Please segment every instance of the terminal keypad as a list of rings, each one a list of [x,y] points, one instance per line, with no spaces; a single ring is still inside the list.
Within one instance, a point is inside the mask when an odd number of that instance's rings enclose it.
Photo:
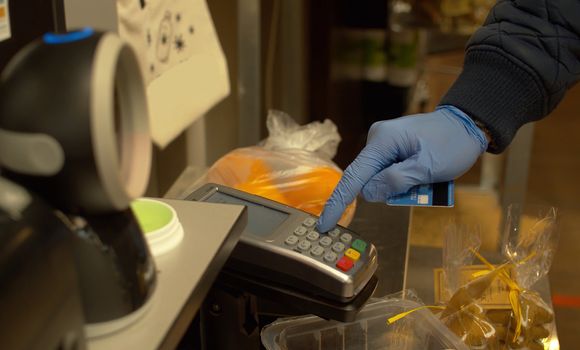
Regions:
[[[292,234],[287,237],[284,241],[285,246],[290,249],[309,255],[314,258],[322,261],[342,271],[346,272],[353,268],[364,254],[368,244],[364,241],[356,237],[340,228],[335,228],[326,233],[320,233],[315,229],[316,219],[313,217],[307,217],[299,226],[295,228]]]

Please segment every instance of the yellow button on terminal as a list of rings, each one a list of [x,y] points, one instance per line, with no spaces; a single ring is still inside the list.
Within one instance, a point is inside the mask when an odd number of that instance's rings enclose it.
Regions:
[[[360,258],[360,253],[357,251],[353,249],[349,248],[345,253],[345,257],[346,256],[355,262]]]

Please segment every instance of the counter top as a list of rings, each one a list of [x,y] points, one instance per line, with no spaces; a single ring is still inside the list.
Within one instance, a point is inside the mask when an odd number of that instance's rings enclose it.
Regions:
[[[171,251],[155,258],[157,270],[157,285],[147,310],[144,315],[128,327],[109,335],[88,340],[88,350],[131,349],[172,349],[176,347],[195,315],[212,284],[237,242],[246,222],[246,212],[244,206],[239,206],[176,200],[160,199],[174,208],[184,229],[184,237],[181,243]]]

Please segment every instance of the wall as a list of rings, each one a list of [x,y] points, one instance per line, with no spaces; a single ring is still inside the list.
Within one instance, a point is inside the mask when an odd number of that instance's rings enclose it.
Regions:
[[[205,122],[206,140],[207,148],[206,152],[207,158],[207,163],[211,164],[220,157],[237,146],[238,142],[238,120],[237,87],[238,83],[237,78],[238,74],[237,65],[237,0],[212,0],[207,2],[225,55],[227,59],[230,79],[231,92],[229,96],[209,111]]]

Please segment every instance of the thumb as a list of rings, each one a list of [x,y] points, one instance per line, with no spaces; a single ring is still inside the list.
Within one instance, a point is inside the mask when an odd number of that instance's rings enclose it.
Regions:
[[[399,163],[394,164],[377,174],[369,180],[362,190],[363,197],[368,201],[373,202],[381,202],[386,203],[388,198],[400,194],[404,193],[414,186],[433,182],[430,169],[418,161],[418,156],[415,155]]]

